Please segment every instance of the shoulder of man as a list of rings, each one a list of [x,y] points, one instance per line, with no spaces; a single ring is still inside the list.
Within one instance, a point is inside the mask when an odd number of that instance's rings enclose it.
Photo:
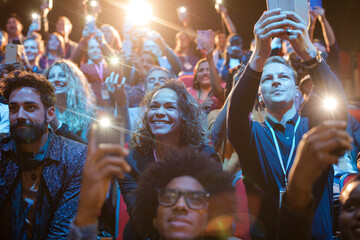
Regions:
[[[87,152],[87,146],[84,144],[78,142],[52,133],[51,136],[51,141],[49,157],[53,159],[61,161],[64,164],[75,167],[80,165],[81,166],[85,163]]]

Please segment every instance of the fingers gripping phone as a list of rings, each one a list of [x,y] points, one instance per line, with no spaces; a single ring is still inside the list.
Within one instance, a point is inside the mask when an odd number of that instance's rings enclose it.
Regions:
[[[111,234],[113,236],[113,240],[117,238],[118,234],[119,219],[120,197],[119,185],[117,179],[114,177],[110,182],[108,191],[105,202],[102,209],[101,214],[99,217],[99,229],[106,232]],[[125,128],[124,130],[125,122],[121,118],[115,119],[103,113],[99,113],[98,116],[99,116],[98,120],[94,125],[95,131],[95,135],[97,146],[105,145],[110,144],[118,144],[124,147],[125,137]]]

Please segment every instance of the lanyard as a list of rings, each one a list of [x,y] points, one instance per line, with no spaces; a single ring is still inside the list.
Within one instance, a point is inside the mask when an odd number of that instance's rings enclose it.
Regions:
[[[281,154],[277,139],[274,131],[270,124],[269,124],[267,120],[265,120],[266,125],[268,126],[272,134],[272,135],[275,145],[277,153],[280,163],[282,170],[285,176],[285,189],[287,186],[287,172],[290,165],[291,160],[294,152],[295,146],[295,134],[297,129],[300,122],[300,116],[299,116],[294,128],[294,132],[291,150],[288,159],[286,169],[285,169],[283,160]]]
[[[155,162],[158,162],[157,154],[156,153],[155,148],[153,149],[153,153],[155,160]]]
[[[100,79],[103,81],[103,63],[101,60],[99,63],[99,67],[95,62],[94,65],[95,69]]]

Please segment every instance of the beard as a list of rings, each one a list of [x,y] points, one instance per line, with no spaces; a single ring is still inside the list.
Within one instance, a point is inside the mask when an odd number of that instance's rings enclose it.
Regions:
[[[16,143],[23,144],[29,144],[34,142],[39,139],[47,132],[48,124],[46,121],[46,115],[45,118],[43,122],[39,124],[29,123],[16,121],[15,123],[10,125],[10,134],[11,138],[13,138]]]

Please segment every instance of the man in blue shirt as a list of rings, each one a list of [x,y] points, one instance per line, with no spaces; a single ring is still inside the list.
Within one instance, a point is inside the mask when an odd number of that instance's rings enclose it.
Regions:
[[[298,114],[295,103],[300,95],[299,88],[295,85],[296,73],[281,57],[269,57],[271,52],[271,38],[276,37],[289,41],[296,53],[302,60],[314,82],[314,90],[322,94],[331,93],[339,99],[338,109],[346,112],[346,100],[341,84],[322,59],[310,40],[305,23],[299,16],[292,12],[288,12],[275,9],[264,13],[254,27],[255,41],[255,49],[243,74],[230,95],[228,113],[228,136],[231,143],[237,152],[241,162],[247,194],[250,214],[255,218],[255,223],[251,226],[251,239],[276,239],[276,224],[279,206],[281,205],[281,197],[287,187],[287,177],[296,153],[296,148],[303,135],[309,130],[309,119]],[[312,238],[317,239],[332,239],[332,191],[333,169],[329,168],[319,179],[314,190],[315,207],[317,207],[313,223]],[[266,121],[261,123],[249,120],[249,113],[252,109],[256,96],[267,110]]]
[[[9,106],[10,138],[2,138],[0,144],[0,230],[2,239],[66,239],[70,222],[75,215],[80,191],[82,167],[85,161],[86,153],[86,146],[68,139],[58,136],[48,129],[48,124],[55,116],[55,105],[56,99],[53,86],[42,75],[20,71],[14,71],[1,81],[1,93]]]

